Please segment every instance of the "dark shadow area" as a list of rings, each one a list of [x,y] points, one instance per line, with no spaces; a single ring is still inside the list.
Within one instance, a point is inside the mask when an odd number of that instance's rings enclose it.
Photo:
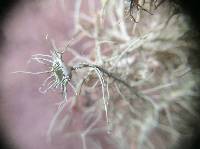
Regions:
[[[4,37],[2,30],[2,27],[5,20],[10,11],[11,10],[18,4],[19,0],[0,0],[0,73],[1,71],[1,70],[3,63],[1,60],[1,57],[3,57],[3,53],[2,48],[1,48],[5,38]],[[16,147],[9,138],[10,137],[6,135],[6,132],[4,128],[4,124],[1,119],[1,112],[0,115],[0,122],[1,120],[0,129],[0,149],[17,149]],[[2,98],[1,93],[2,95],[1,90],[1,85],[0,88],[0,104],[2,103],[1,101]]]
[[[192,128],[192,133],[191,131],[192,136],[186,136],[181,138],[174,148],[177,149],[200,149],[200,81],[199,82],[200,72],[200,26],[200,7],[197,0],[170,0],[179,6],[180,8],[181,13],[183,13],[188,16],[189,16],[189,20],[188,20],[192,29],[191,33],[188,33],[191,41],[192,40],[197,44],[196,48],[192,49],[189,49],[190,53],[189,54],[189,63],[191,66],[195,75],[197,76],[198,86],[194,89],[199,95],[199,96],[195,97],[194,98],[193,109],[198,113],[197,117],[193,118],[189,117],[185,118],[187,124]]]

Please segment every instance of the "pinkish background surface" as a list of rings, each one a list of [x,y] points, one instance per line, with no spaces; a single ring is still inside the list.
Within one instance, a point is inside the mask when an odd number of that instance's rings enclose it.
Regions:
[[[2,97],[0,105],[1,122],[9,141],[17,147],[21,149],[83,149],[80,136],[76,136],[65,139],[56,136],[51,143],[48,143],[46,134],[51,120],[58,107],[54,103],[61,101],[61,96],[56,92],[48,92],[45,96],[38,92],[38,89],[46,76],[47,75],[37,76],[22,74],[12,74],[11,72],[19,70],[24,70],[39,71],[44,69],[41,65],[37,65],[36,63],[28,65],[26,63],[32,54],[41,53],[48,53],[51,46],[49,41],[45,39],[45,38],[48,33],[48,38],[53,38],[58,45],[67,39],[69,39],[73,33],[73,11],[74,5],[72,0],[65,1],[65,12],[63,12],[61,4],[58,1],[54,0],[50,2],[46,1],[42,2],[35,0],[31,1],[23,1],[14,9],[10,12],[4,25],[3,30],[6,39],[3,46],[4,55],[0,58],[3,65],[1,76]],[[99,134],[87,137],[87,149],[116,148],[113,141],[108,141],[108,135],[104,132]],[[81,112],[73,113],[75,123],[73,129],[77,130],[82,127],[82,122],[80,116]]]

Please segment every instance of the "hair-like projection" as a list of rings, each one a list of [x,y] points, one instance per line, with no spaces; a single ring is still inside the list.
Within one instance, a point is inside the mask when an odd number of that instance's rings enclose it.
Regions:
[[[169,0],[30,0],[21,0],[14,3],[7,1],[1,1],[1,44],[0,63],[1,69],[0,92],[0,131],[2,135],[1,144],[12,149],[85,149],[168,149],[199,148],[199,114],[199,67],[198,63],[199,55],[199,33],[198,24],[199,10],[193,1]]]

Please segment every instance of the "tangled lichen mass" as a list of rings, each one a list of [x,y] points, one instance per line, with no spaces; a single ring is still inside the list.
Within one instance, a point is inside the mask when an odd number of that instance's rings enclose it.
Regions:
[[[146,148],[157,148],[151,138],[157,133],[164,133],[167,137],[166,141],[175,142],[181,134],[177,125],[182,121],[176,117],[177,112],[191,114],[191,108],[188,101],[196,94],[193,90],[195,83],[195,78],[188,63],[187,49],[196,45],[186,43],[182,36],[190,30],[184,20],[185,16],[178,14],[173,14],[172,8],[167,2],[154,0],[145,1],[135,0],[129,1],[128,7],[125,0],[118,0],[114,1],[110,0],[102,1],[102,8],[98,11],[93,11],[94,8],[90,8],[87,13],[83,11],[81,7],[83,4],[82,0],[75,0],[74,21],[75,26],[73,37],[72,45],[77,45],[82,38],[86,42],[81,46],[85,50],[76,49],[69,45],[57,48],[54,43],[51,55],[39,54],[32,55],[31,59],[47,66],[49,70],[42,72],[36,72],[16,71],[31,74],[39,74],[48,73],[49,75],[44,81],[42,86],[46,86],[45,90],[40,92],[45,93],[49,90],[60,87],[62,92],[63,99],[49,127],[48,135],[52,136],[56,133],[58,126],[62,132],[67,124],[66,120],[61,128],[59,121],[62,121],[62,113],[65,107],[69,108],[68,111],[72,111],[75,106],[84,108],[83,115],[83,119],[87,122],[85,128],[79,132],[70,133],[66,132],[66,138],[75,134],[81,136],[83,149],[87,149],[86,139],[88,135],[99,131],[97,130],[106,131],[111,127],[111,133],[110,137],[120,141],[123,146],[119,144],[119,148],[129,148],[133,145],[139,149]],[[73,55],[71,60],[64,61],[63,57],[69,53]],[[86,98],[87,106],[81,104],[80,98]],[[99,127],[97,124],[106,118],[106,124]],[[68,95],[68,87],[74,90],[74,95]],[[96,120],[91,115],[95,113]],[[131,13],[126,14],[127,8]],[[85,55],[81,54],[88,49]],[[157,6],[155,10],[151,8]],[[131,21],[130,16],[135,21]]]

